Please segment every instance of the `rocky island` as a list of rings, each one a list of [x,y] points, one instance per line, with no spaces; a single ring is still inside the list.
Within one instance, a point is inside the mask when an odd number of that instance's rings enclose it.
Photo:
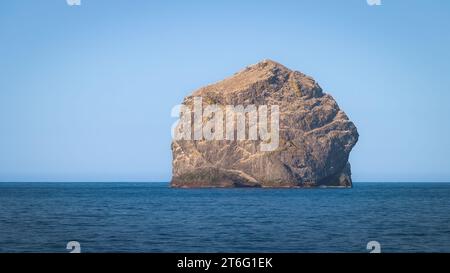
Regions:
[[[211,105],[234,105],[277,106],[270,111],[279,110],[279,115],[270,117],[272,122],[277,118],[277,145],[275,149],[261,149],[266,140],[250,138],[241,138],[189,139],[196,131],[195,125],[189,128],[188,137],[174,139],[171,146],[173,157],[173,174],[171,186],[191,188],[198,187],[352,187],[351,170],[348,160],[350,152],[358,140],[357,128],[340,108],[331,95],[325,93],[314,79],[300,72],[291,70],[276,62],[269,60],[265,60],[242,70],[225,80],[201,88],[183,100],[183,105],[192,109],[195,103],[195,98],[201,98],[200,102],[202,106]],[[211,116],[201,116],[201,123],[206,123],[211,120]],[[197,114],[187,111],[189,120]],[[250,119],[249,113],[244,113],[244,118]],[[236,126],[230,136],[236,136]],[[215,127],[213,131],[224,134]],[[225,115],[219,115],[220,119],[225,119]]]

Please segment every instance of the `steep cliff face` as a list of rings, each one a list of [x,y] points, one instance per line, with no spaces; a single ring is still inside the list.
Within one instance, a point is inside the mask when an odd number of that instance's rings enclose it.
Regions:
[[[196,140],[184,139],[174,140],[172,144],[173,162],[173,177],[170,186],[177,187],[304,187],[331,186],[352,187],[350,165],[347,158],[358,139],[358,133],[356,127],[339,107],[331,95],[324,93],[320,86],[310,77],[297,71],[293,71],[271,60],[266,60],[248,67],[223,81],[204,87],[185,98],[183,104],[187,107],[193,108],[195,98],[202,98],[201,105],[253,105],[257,106],[267,105],[269,109],[273,104],[279,107],[279,140],[275,149],[263,151],[261,139],[229,140]],[[210,118],[202,116],[202,124],[207,123]],[[195,128],[191,127],[193,136]]]

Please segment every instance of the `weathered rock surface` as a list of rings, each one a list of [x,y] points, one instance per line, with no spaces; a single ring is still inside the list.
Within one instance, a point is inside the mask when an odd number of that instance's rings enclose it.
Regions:
[[[331,95],[324,93],[314,79],[300,72],[291,70],[271,60],[265,60],[257,64],[251,66],[222,81],[202,88],[185,98],[183,104],[191,106],[193,97],[202,97],[204,104],[239,105],[279,105],[280,112],[279,125],[279,145],[276,150],[267,152],[259,150],[260,140],[216,140],[212,141],[202,140],[174,140],[172,144],[173,162],[173,177],[171,183],[171,187],[310,187],[329,186],[352,187],[350,165],[347,158],[358,139],[358,133],[356,127],[339,107]]]

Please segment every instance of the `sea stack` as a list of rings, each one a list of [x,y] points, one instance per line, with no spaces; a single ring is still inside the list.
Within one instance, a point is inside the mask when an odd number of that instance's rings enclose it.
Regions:
[[[199,89],[183,100],[184,109],[189,109],[184,120],[194,120],[199,114],[194,111],[195,103],[200,103],[204,110],[209,104],[225,111],[221,114],[200,112],[200,119],[202,124],[210,123],[212,116],[223,120],[223,138],[213,139],[198,138],[199,128],[193,124],[182,138],[175,138],[172,143],[173,167],[172,187],[196,188],[203,187],[327,187],[352,187],[351,170],[348,160],[350,152],[358,140],[357,128],[340,108],[332,96],[324,92],[314,79],[300,72],[291,70],[276,62],[269,60],[264,60],[248,67],[226,79]],[[250,136],[250,127],[239,139],[237,130],[238,126],[231,127],[234,131],[230,134],[225,131],[227,114],[225,110],[227,105],[245,107],[252,104],[257,109],[268,109],[268,121],[273,122],[277,118],[277,141],[275,149],[263,149],[267,139],[256,139]],[[270,115],[276,109],[280,109],[278,116]],[[250,113],[245,113],[246,122],[250,122]],[[213,133],[222,133],[214,126]],[[174,130],[178,131],[182,125],[178,124]],[[262,121],[259,114],[258,122]],[[274,130],[268,125],[268,130]]]

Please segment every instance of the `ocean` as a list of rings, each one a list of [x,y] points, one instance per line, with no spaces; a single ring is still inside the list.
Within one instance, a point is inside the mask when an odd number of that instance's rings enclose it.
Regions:
[[[171,189],[168,183],[0,183],[0,252],[48,252],[67,253],[66,245],[70,241],[79,241],[82,252],[333,252],[367,252],[368,241],[377,241],[381,247],[381,252],[450,252],[450,183],[355,183],[353,189],[256,189],[252,188],[230,189]]]

